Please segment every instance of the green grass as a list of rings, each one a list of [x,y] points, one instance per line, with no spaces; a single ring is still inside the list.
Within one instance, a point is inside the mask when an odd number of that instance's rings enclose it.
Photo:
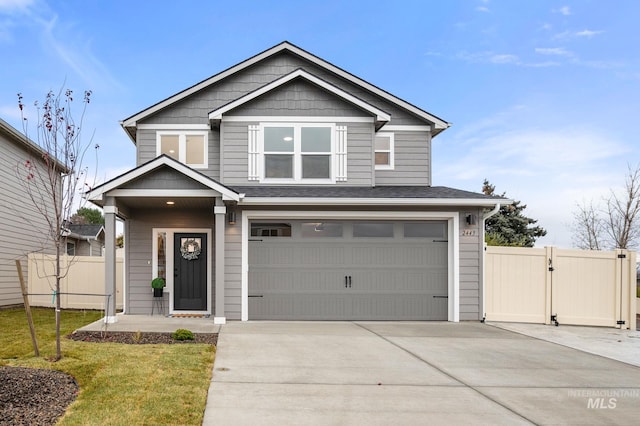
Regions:
[[[55,355],[55,323],[53,309],[32,308],[41,357],[35,358],[24,309],[0,309],[0,322],[2,329],[0,336],[0,365],[18,366],[59,370],[74,376],[81,388],[77,400],[68,408],[59,425],[105,424],[114,425],[161,425],[168,424],[201,425],[212,369],[215,350],[211,345],[197,344],[151,345],[127,345],[123,344],[78,342],[62,338],[62,359],[54,363],[45,360]],[[61,330],[63,335],[100,318],[102,313],[93,311],[66,311],[62,312]]]

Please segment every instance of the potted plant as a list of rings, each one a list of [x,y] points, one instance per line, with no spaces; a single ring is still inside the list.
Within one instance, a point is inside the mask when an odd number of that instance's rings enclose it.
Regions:
[[[163,295],[163,288],[165,287],[166,283],[165,284],[165,279],[161,277],[157,277],[152,280],[151,285],[153,289],[154,297],[162,297]]]

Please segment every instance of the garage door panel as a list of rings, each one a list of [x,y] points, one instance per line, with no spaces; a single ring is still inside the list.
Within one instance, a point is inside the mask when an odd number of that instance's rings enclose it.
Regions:
[[[349,237],[313,238],[314,234],[301,235],[293,222],[291,236],[258,239],[249,243],[249,319],[298,320],[446,320],[448,312],[448,242],[424,238],[402,238],[398,231],[402,229],[398,224],[394,238],[362,238]],[[345,230],[353,227],[345,224]]]

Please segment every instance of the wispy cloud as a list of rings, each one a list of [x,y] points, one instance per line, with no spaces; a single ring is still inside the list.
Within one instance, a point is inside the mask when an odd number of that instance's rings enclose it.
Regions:
[[[553,9],[552,12],[554,13],[558,13],[565,16],[568,16],[572,14],[569,6],[564,6],[557,9]]]
[[[0,13],[8,13],[23,12],[27,9],[34,4],[34,0],[0,0]]]
[[[464,51],[458,53],[456,57],[467,62],[476,63],[485,63],[499,65],[509,65],[527,67],[545,67],[556,66],[560,64],[553,61],[537,62],[530,62],[522,60],[518,55],[507,53],[498,53],[490,51],[484,51],[471,53]]]
[[[539,54],[546,55],[558,56],[573,57],[575,56],[574,53],[569,51],[564,48],[560,47],[555,47],[557,48],[535,48],[535,52]]]
[[[557,34],[552,37],[555,39],[559,39],[584,38],[591,38],[597,35],[605,33],[601,30],[593,30],[585,29],[580,31],[570,31],[568,30]]]
[[[478,6],[477,8],[476,6],[476,11],[477,11],[481,12],[486,13],[490,12],[490,9],[488,7],[484,6]]]

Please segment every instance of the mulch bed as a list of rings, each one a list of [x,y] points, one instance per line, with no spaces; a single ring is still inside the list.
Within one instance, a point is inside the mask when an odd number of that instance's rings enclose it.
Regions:
[[[73,377],[64,373],[53,370],[0,366],[0,426],[26,425],[47,426],[54,425],[63,414],[68,406],[76,399],[79,389],[78,385]],[[217,341],[217,334],[194,334],[195,340],[177,341],[172,338],[171,333],[131,332],[83,332],[70,333],[67,338],[78,341],[101,343],[148,344],[185,344],[200,343],[216,345]]]

